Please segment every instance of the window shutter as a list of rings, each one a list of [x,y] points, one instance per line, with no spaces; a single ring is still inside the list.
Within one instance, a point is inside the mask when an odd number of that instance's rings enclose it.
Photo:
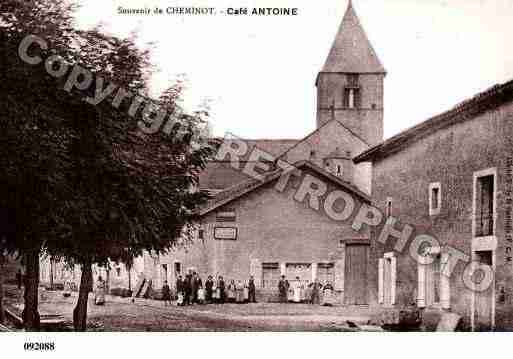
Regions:
[[[426,305],[425,291],[426,287],[425,281],[426,279],[426,273],[425,269],[426,269],[425,265],[419,263],[417,267],[418,269],[418,281],[417,302],[417,306],[421,308],[425,307]]]
[[[262,279],[262,267],[259,259],[251,259],[250,264],[250,275],[254,277],[254,281],[255,285],[257,288],[261,287]]]
[[[361,88],[360,90],[359,88],[354,90],[354,107],[357,108],[361,108]]]
[[[384,302],[384,259],[380,258],[378,262],[378,303],[383,304]]]
[[[443,309],[450,309],[450,277],[446,275],[444,270],[440,270],[440,280],[441,292],[440,296],[441,304]],[[449,258],[449,253],[443,253],[441,257],[441,268],[445,268],[448,264]]]
[[[396,282],[397,272],[396,274],[397,266],[397,258],[392,256],[391,261],[391,303],[393,306],[396,302]]]
[[[344,277],[345,263],[344,259],[340,259],[335,262],[335,280],[334,289],[338,291],[343,291],[344,289]]]
[[[346,88],[345,87],[343,94],[343,108],[348,108],[349,106],[349,95],[350,89]]]

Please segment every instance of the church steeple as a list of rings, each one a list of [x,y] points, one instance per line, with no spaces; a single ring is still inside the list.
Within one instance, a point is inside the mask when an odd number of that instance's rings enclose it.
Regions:
[[[384,73],[386,72],[375,52],[361,24],[350,0],[345,14],[341,23],[337,34],[323,68],[321,72],[356,73]]]
[[[317,128],[332,120],[337,120],[370,145],[374,146],[383,140],[383,99],[385,70],[374,50],[362,26],[351,1],[349,3],[325,63],[317,78]]]

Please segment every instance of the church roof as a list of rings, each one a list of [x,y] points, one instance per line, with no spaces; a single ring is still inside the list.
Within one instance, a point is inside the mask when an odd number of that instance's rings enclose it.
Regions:
[[[199,174],[199,184],[201,189],[216,190],[223,190],[246,181],[248,176],[232,167],[229,159],[220,161],[214,160],[208,162],[206,168]],[[240,159],[240,163],[244,167],[250,155],[254,149],[256,147],[276,158],[300,141],[299,139],[243,139],[248,146],[247,155]],[[222,144],[223,138],[217,138],[216,140]]]
[[[349,4],[324,66],[321,72],[354,73],[387,73],[376,54],[361,24],[350,0]]]
[[[338,125],[346,130],[355,138],[360,142],[367,147],[371,146],[357,134],[341,122],[337,120],[333,119],[333,120],[328,121],[310,133],[301,140],[297,140],[296,143],[291,146],[278,156],[278,158],[282,158],[295,148],[308,141],[312,137],[329,125],[333,123]]]
[[[244,182],[229,188],[214,195],[214,197],[201,209],[199,214],[202,216],[228,203],[249,193],[274,180],[276,180],[283,174],[283,169],[279,169],[266,175],[265,179],[262,181],[255,179],[250,179]],[[308,161],[300,161],[292,165],[298,169],[307,168],[322,176],[323,178],[328,180],[349,192],[354,194],[364,201],[370,204],[371,200],[370,197],[353,185],[344,181],[312,163]]]
[[[251,139],[247,140],[243,140],[248,144],[248,153],[250,153],[254,147],[256,147],[276,157],[300,141],[300,139]]]

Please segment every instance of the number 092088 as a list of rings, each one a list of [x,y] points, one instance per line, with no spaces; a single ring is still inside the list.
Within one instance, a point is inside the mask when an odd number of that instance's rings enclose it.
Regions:
[[[53,342],[37,343],[39,342],[28,342],[24,343],[24,350],[27,351],[54,351],[55,349],[55,343]]]

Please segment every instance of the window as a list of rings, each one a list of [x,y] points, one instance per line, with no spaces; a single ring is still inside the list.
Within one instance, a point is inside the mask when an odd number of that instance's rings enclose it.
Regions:
[[[280,276],[279,263],[262,263],[262,288],[271,289],[275,289],[278,287],[278,283]]]
[[[198,232],[198,239],[204,239],[204,231],[203,229],[199,229]]]
[[[162,286],[164,281],[167,281],[168,275],[168,268],[167,264],[162,264],[161,267],[161,278]]]
[[[344,103],[343,101],[344,108],[354,109],[356,108],[360,108],[360,89],[348,88],[347,87],[344,91]]]
[[[120,277],[121,275],[121,269],[120,267],[116,267],[115,271],[116,270],[117,277]]]
[[[474,191],[474,233],[476,237],[491,236],[495,234],[495,226],[494,219],[496,202],[495,195],[496,197],[495,170],[484,171],[476,174],[474,182],[475,186]]]
[[[437,248],[435,252],[432,247],[428,252],[423,254],[423,259],[419,260],[418,267],[418,307],[429,307],[433,306],[437,307],[441,305],[444,308],[449,308],[450,304],[450,295],[449,290],[450,286],[449,282],[449,278],[441,273],[442,267],[442,255]]]
[[[360,97],[359,76],[356,74],[347,74],[347,84],[344,90],[343,99],[343,107],[352,109],[360,107]]]
[[[181,273],[181,263],[179,262],[175,262],[174,265],[174,269],[175,277],[178,277]]]
[[[216,220],[219,222],[235,222],[236,220],[236,215],[235,210],[230,208],[231,209],[225,209],[218,212],[217,211]]]
[[[392,216],[392,211],[393,199],[390,197],[388,197],[386,201],[386,204],[385,215],[387,218]]]
[[[316,277],[321,284],[331,283],[333,285],[335,282],[335,272],[334,263],[319,263],[317,266],[317,273]]]
[[[286,267],[286,274],[285,272],[286,278],[290,281],[295,281],[298,276],[301,284],[307,286],[311,280],[312,274],[311,263],[287,263],[285,269]]]
[[[359,75],[357,74],[348,74],[347,77],[348,87],[358,87],[359,85]]]
[[[441,185],[438,181],[437,183],[431,183],[429,186],[429,212],[430,216],[437,215],[440,213],[441,207]]]
[[[341,165],[337,165],[337,173],[336,171],[337,176],[341,176],[342,174],[342,167]]]

